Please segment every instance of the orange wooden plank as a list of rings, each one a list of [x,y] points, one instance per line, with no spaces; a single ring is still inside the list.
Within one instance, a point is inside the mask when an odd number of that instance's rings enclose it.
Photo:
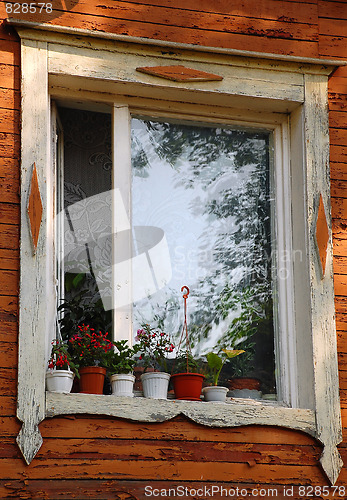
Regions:
[[[1,88],[0,97],[0,108],[10,109],[15,110],[19,110],[20,108],[20,92],[13,89],[9,89]],[[1,86],[1,81],[0,83],[0,88]]]
[[[1,314],[0,313],[0,318],[1,330],[2,334],[1,335],[2,340],[8,342],[15,342],[18,338],[18,324],[12,321],[7,321],[3,319]],[[9,387],[6,388],[2,391],[0,388],[0,396],[2,392],[4,394],[9,394]]]
[[[339,76],[338,77],[337,71],[339,70],[336,70],[332,77],[329,78],[328,85],[328,89],[330,93],[339,93],[344,95],[341,98],[345,104],[347,100],[347,75]]]
[[[19,225],[20,223],[20,209],[19,204],[9,203],[1,203],[0,201],[0,224],[10,224]],[[0,178],[0,184],[1,182],[1,176]]]
[[[331,196],[339,198],[347,198],[347,181],[343,180],[339,180],[333,179],[331,181]],[[344,170],[347,170],[347,163]],[[344,173],[347,174],[347,172]]]
[[[347,128],[347,108],[346,111],[340,110],[342,111],[330,111],[329,114],[329,124],[331,128]],[[347,92],[347,79],[346,81],[346,94]],[[347,94],[346,96],[346,105],[347,103]]]
[[[21,427],[20,423],[15,416],[9,416],[7,417],[5,416],[0,419],[0,436],[4,437],[17,436],[18,433]],[[0,389],[4,390],[3,389],[4,383],[5,370],[0,368]],[[15,380],[11,380],[11,372],[15,372],[9,368],[7,371],[9,375],[9,391],[12,387]],[[0,476],[1,478],[5,476]]]
[[[331,144],[330,149],[330,161],[336,162],[347,163],[347,148],[346,146],[342,146]]]
[[[19,274],[17,271],[9,270],[0,270],[0,294],[2,295],[17,296],[19,288]]]
[[[44,443],[37,456],[38,459],[66,459],[84,456],[90,459],[139,460],[181,461],[193,460],[197,462],[207,461],[235,463],[245,463],[252,462],[265,464],[278,463],[295,465],[299,462],[303,465],[316,465],[322,450],[321,446],[275,445],[243,443],[235,443],[231,446],[227,443],[210,443],[203,446],[196,446],[195,442],[188,441],[144,440],[138,441],[117,439],[113,440],[95,439],[80,439],[80,438],[65,440],[53,438],[55,439],[45,439]]]
[[[149,482],[128,480],[106,480],[95,479],[91,481],[87,479],[65,480],[51,480],[47,481],[41,480],[21,481],[17,480],[5,481],[0,486],[0,498],[27,498],[39,500],[55,500],[59,499],[90,500],[102,499],[113,500],[144,500],[148,498],[166,498],[173,500],[180,498],[184,500],[191,500],[213,498],[213,500],[223,500],[232,498],[239,500],[245,498],[249,499],[258,497],[267,500],[275,498],[282,500],[289,498],[293,500],[301,500],[305,497],[299,496],[299,483],[295,480],[292,487],[288,477],[284,484],[275,482],[264,487],[260,484],[255,482],[221,482],[217,484],[200,481],[192,481],[186,482],[162,480],[157,480]],[[334,500],[343,497],[333,494],[318,499]],[[320,486],[329,485],[326,481]],[[316,495],[311,500],[318,500]],[[151,489],[145,490],[146,485]]]
[[[12,134],[0,132],[0,157],[11,158],[19,158],[20,154],[20,136],[16,134]]]
[[[9,315],[16,319],[18,310],[18,298],[16,298],[0,296],[0,313]]]
[[[337,18],[332,20],[332,19],[323,18],[319,17],[319,33],[323,35],[328,35],[336,37],[347,37],[347,19],[341,19]]]
[[[333,252],[336,259],[339,258],[345,260],[342,258],[347,258],[347,241],[344,239],[339,239],[335,238],[333,241]],[[337,268],[334,267],[336,273],[341,274],[347,274],[344,272],[338,272]],[[344,265],[344,264],[345,263],[341,264]]]
[[[334,276],[334,280],[335,294],[338,295],[343,296],[347,296],[347,275],[335,274]]]
[[[18,357],[18,353],[17,346],[15,343],[5,342],[1,342],[0,345],[0,368],[15,368],[17,367]]]
[[[19,174],[20,168],[18,159],[6,158],[0,157],[0,199],[2,203],[10,203],[17,204],[20,202],[20,198],[19,194],[20,190],[19,179]]]
[[[347,371],[347,352],[339,352],[338,354],[338,358],[339,370],[342,371]]]
[[[68,460],[33,460],[29,468],[23,462],[9,459],[0,459],[0,466],[3,478],[22,479],[83,479],[87,476],[91,479],[126,479],[151,481],[161,479],[181,481],[224,481],[226,477],[230,481],[259,483],[265,485],[280,481],[292,483],[299,482],[303,484],[324,484],[326,480],[318,462],[316,467],[299,465],[261,464],[250,465],[241,463],[226,463],[179,461],[172,462],[163,460],[157,461],[139,460],[135,462],[127,460],[104,460],[92,459],[88,460],[76,458]]]
[[[301,445],[310,444],[314,445],[316,441],[311,437],[303,433],[283,428],[262,426],[250,426],[222,429],[224,428],[209,428],[201,425],[197,425],[182,417],[177,417],[169,422],[146,424],[109,418],[93,417],[69,416],[67,417],[56,417],[45,421],[40,424],[40,430],[44,438],[62,438],[67,439],[76,437],[76,427],[79,431],[78,438],[134,439],[138,440],[145,439],[159,439],[181,441],[187,440],[201,443],[208,442],[222,442],[235,443],[239,442],[277,444],[292,444]]]
[[[12,66],[4,64],[3,65],[0,60],[0,88],[13,89],[20,90],[20,70],[18,66]]]
[[[335,308],[338,313],[342,314],[346,314],[347,312],[347,297],[335,297]]]
[[[342,129],[330,128],[329,131],[330,139],[330,143],[333,145],[347,146],[347,129]]]
[[[347,163],[339,163],[331,162],[330,165],[330,173],[331,179],[335,179],[340,180],[347,181]]]
[[[343,112],[347,112],[347,93],[346,91],[346,95],[335,93],[330,93],[329,96],[329,110],[330,112],[334,111]]]
[[[336,198],[332,197],[331,200],[332,217],[338,219],[347,220],[347,200],[343,198]]]
[[[102,5],[85,0],[80,0],[73,9],[74,13],[78,13],[117,19],[123,21],[137,21],[142,23],[144,19],[152,24],[164,25],[168,28],[173,26],[203,30],[224,31],[247,34],[256,34],[278,38],[288,38],[313,41],[318,41],[318,28],[316,24],[304,23],[289,21],[288,17],[283,21],[279,14],[276,19],[269,19],[263,16],[252,13],[247,17],[244,12],[240,15],[234,15],[224,12],[225,8],[219,13],[202,11],[197,7],[193,10],[173,8],[168,8],[164,5],[149,5],[139,4],[135,5],[131,2],[116,2],[112,0],[105,0]]]
[[[4,109],[0,107],[0,132],[10,133],[15,134],[20,134],[20,114],[19,110],[9,109]]]
[[[345,314],[337,312],[336,317],[336,328],[338,332],[347,332],[347,319]],[[338,336],[338,350],[341,352],[347,352],[347,335],[342,335]]]
[[[0,224],[0,248],[16,250],[19,248],[19,226],[12,224]]]
[[[16,414],[16,410],[17,402],[16,397],[12,396],[1,396],[0,399],[0,415],[3,416],[10,416],[14,417]]]
[[[19,250],[14,251],[16,250],[2,249],[0,247],[0,268],[6,270],[18,270],[19,268]]]
[[[318,13],[320,18],[326,18],[332,20],[332,22],[335,20],[347,19],[347,15],[345,2],[336,1],[336,2],[328,0],[318,0]]]
[[[0,59],[1,63],[6,64],[20,66],[20,44],[16,41],[6,39],[6,40],[0,38]]]
[[[324,35],[320,35],[319,40],[319,53],[321,57],[337,58],[341,58],[345,59],[347,56],[347,37],[337,36]]]
[[[317,8],[316,6],[317,0],[300,1],[300,8],[298,8],[297,0],[291,0],[281,1],[280,5],[277,0],[268,0],[265,2],[260,2],[256,0],[248,0],[245,3],[244,0],[233,0],[233,2],[227,2],[224,0],[200,0],[197,6],[196,0],[131,0],[131,3],[137,8],[141,8],[142,5],[150,5],[163,6],[178,9],[184,14],[184,10],[212,13],[229,14],[240,16],[257,18],[262,19],[286,19],[290,22],[312,23],[318,21]]]
[[[248,29],[249,34],[234,33],[236,28],[231,25],[218,31],[214,29],[199,29],[161,24],[145,23],[138,21],[127,20],[67,12],[54,19],[54,24],[92,30],[99,30],[114,33],[119,33],[127,35],[201,45],[241,49],[253,51],[257,50],[271,53],[294,54],[309,57],[318,57],[318,45],[317,41],[293,39],[291,33],[282,28],[278,30],[271,28],[266,28],[266,35],[258,28],[259,24],[255,19],[253,29]],[[25,15],[25,19],[35,20],[35,15]]]

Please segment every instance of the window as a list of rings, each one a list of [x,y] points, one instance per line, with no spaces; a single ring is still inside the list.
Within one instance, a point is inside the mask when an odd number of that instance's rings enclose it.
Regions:
[[[58,151],[64,141],[63,165],[58,165],[57,178],[63,179],[64,208],[57,207],[59,224],[58,245],[63,244],[63,257],[58,264],[60,298],[79,301],[89,307],[93,304],[102,309],[106,330],[114,317],[114,338],[126,338],[132,342],[140,325],[148,323],[171,333],[178,346],[183,319],[181,287],[185,284],[190,287],[189,314],[190,341],[197,356],[220,347],[245,348],[250,362],[233,363],[232,368],[248,370],[242,375],[252,375],[262,381],[262,391],[267,394],[276,392],[274,357],[273,313],[273,291],[277,288],[272,280],[274,235],[272,215],[274,203],[270,167],[272,152],[272,131],[247,128],[229,124],[204,124],[193,121],[167,121],[129,115],[131,127],[131,173],[121,165],[112,166],[111,141],[111,115],[103,113],[60,107],[58,112],[61,129]],[[124,217],[124,203],[121,196],[111,197],[112,177],[117,183],[119,176],[131,178],[130,210],[125,215],[130,229],[116,232]],[[131,282],[130,299],[123,291],[126,282]],[[125,309],[129,320],[126,326],[121,318]],[[255,319],[259,321],[259,330],[254,334]],[[61,333],[69,335],[70,323]],[[226,373],[224,383],[233,375]],[[127,123],[119,125],[126,130]],[[116,112],[114,119],[121,121]]]
[[[323,200],[327,224],[330,232],[328,165],[328,127],[326,99],[327,79],[335,64],[328,61],[267,59],[255,54],[239,54],[209,49],[194,50],[190,47],[171,45],[170,56],[152,42],[146,44],[123,44],[122,40],[87,39],[88,33],[68,34],[32,30],[28,27],[17,27],[22,40],[22,178],[21,278],[18,389],[18,418],[24,423],[17,440],[28,464],[42,443],[38,423],[48,416],[81,412],[112,415],[152,422],[154,413],[164,420],[181,412],[200,424],[219,426],[257,424],[282,425],[312,434],[325,445],[321,463],[331,481],[335,481],[341,467],[341,460],[336,447],[341,438],[332,265],[331,237],[327,243],[326,266],[322,271],[315,235],[319,201]],[[257,255],[275,242],[271,249],[271,292],[274,303],[274,324],[280,399],[286,405],[263,403],[208,405],[193,402],[178,404],[163,400],[154,412],[150,402],[133,402],[120,410],[107,396],[61,395],[44,394],[45,340],[55,330],[56,284],[53,279],[56,253],[53,222],[55,210],[53,193],[59,180],[52,166],[56,149],[51,147],[50,118],[50,99],[83,109],[85,102],[91,111],[111,111],[113,118],[114,165],[123,165],[113,178],[113,195],[119,190],[124,206],[123,231],[127,231],[125,215],[130,214],[130,116],[133,121],[134,137],[133,160],[145,170],[156,169],[155,161],[161,154],[165,166],[173,153],[159,147],[167,129],[183,138],[207,130],[210,135],[220,133],[225,142],[228,135],[248,134],[254,140],[273,145],[273,158],[269,155],[265,177],[254,181],[254,187],[262,185],[263,193],[269,193],[270,222],[258,228],[268,235],[265,246],[255,247]],[[223,80],[208,82],[177,82],[137,72],[136,67],[171,65],[173,60],[187,66],[221,75]],[[26,210],[33,163],[37,168],[43,211],[37,249],[33,251]],[[115,331],[122,322],[129,332],[128,299],[124,305],[125,309],[116,319]],[[211,180],[203,169],[188,189],[203,191],[201,182]],[[195,149],[187,150],[183,139],[177,157],[180,162]],[[209,197],[211,215],[224,207]],[[148,178],[136,178],[132,184],[142,192],[142,179],[151,182],[150,173]],[[191,181],[189,169],[174,185]],[[143,224],[133,205],[134,224]],[[213,155],[214,147],[210,140],[207,151]],[[131,268],[127,265],[125,276],[131,276]],[[129,287],[120,294],[132,295]],[[219,147],[218,156],[225,152]]]

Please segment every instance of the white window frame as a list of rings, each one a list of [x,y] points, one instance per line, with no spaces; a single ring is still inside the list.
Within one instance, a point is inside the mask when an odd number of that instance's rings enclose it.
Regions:
[[[142,421],[163,421],[181,413],[197,422],[218,427],[256,424],[279,425],[309,433],[324,444],[321,463],[331,483],[335,482],[343,465],[336,446],[341,442],[341,425],[334,304],[329,168],[329,133],[327,109],[327,80],[338,62],[283,57],[130,38],[71,29],[12,21],[21,38],[22,84],[22,152],[21,156],[22,186],[18,393],[18,418],[24,424],[16,440],[28,464],[43,443],[37,424],[49,416],[85,413],[108,415]],[[172,110],[186,113],[205,104],[215,105],[212,115],[243,121],[246,112],[248,121],[260,124],[271,124],[276,131],[276,162],[282,165],[282,179],[278,176],[276,189],[282,189],[283,198],[277,197],[278,209],[283,211],[286,226],[278,227],[278,239],[284,248],[305,248],[305,257],[298,262],[289,261],[285,265],[293,283],[280,293],[282,311],[278,327],[283,331],[279,344],[281,379],[287,382],[282,398],[292,407],[255,402],[214,405],[191,402],[149,401],[114,402],[113,396],[45,393],[45,357],[47,332],[53,332],[56,292],[54,276],[54,201],[55,183],[51,144],[50,97],[110,104],[115,101],[119,112],[126,106],[152,108],[168,113]],[[178,64],[222,75],[223,81],[186,83],[169,81],[137,72],[135,67]],[[37,251],[33,253],[26,212],[32,166],[36,163],[43,208],[43,213]],[[323,198],[329,231],[326,267],[323,277],[318,254],[315,232],[320,194]],[[170,46],[170,56],[162,50],[161,45]]]

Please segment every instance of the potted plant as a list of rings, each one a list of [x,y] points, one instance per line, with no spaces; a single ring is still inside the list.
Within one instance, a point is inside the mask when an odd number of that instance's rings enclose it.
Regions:
[[[107,338],[108,334],[100,331],[96,331],[88,325],[77,326],[79,331],[72,336],[69,341],[72,353],[72,357],[75,363],[79,365],[80,385],[80,392],[84,393],[99,394],[103,394],[103,388],[106,371],[112,351],[113,343]]]
[[[144,372],[141,376],[144,396],[148,398],[161,399],[166,399],[170,377],[168,372],[167,359],[168,354],[173,352],[174,346],[168,334],[156,328],[151,328],[149,324],[144,324],[137,332],[138,351],[140,354],[139,360],[144,364]],[[149,366],[156,371],[147,372]]]
[[[177,360],[176,370],[179,372],[172,375],[172,380],[176,399],[196,400],[200,400],[201,391],[204,378],[204,374],[198,373],[199,369],[198,363],[194,358],[191,351],[191,347],[189,339],[187,324],[187,301],[190,291],[187,286],[182,286],[181,291],[185,293],[183,294],[184,304],[184,320],[183,327],[179,343]],[[180,348],[183,341],[185,341],[185,349],[181,353]]]
[[[50,358],[48,362],[48,369],[46,373],[46,386],[48,391],[53,392],[69,392],[71,391],[75,374],[78,376],[78,366],[74,363],[68,350],[68,345],[65,343],[57,339],[52,341],[52,346]]]
[[[191,400],[200,400],[202,385],[205,377],[202,373],[202,367],[198,360],[195,359],[188,349],[177,356],[174,366],[175,373],[171,377],[173,384],[176,399]]]
[[[206,357],[211,379],[212,377],[212,386],[205,387],[202,391],[204,395],[206,401],[219,401],[221,402],[226,400],[226,395],[228,391],[228,387],[220,386],[218,384],[219,378],[223,367],[226,362],[235,357],[245,352],[244,350],[235,350],[222,349],[218,353],[210,352],[206,355]]]
[[[107,370],[110,376],[110,380],[112,388],[112,394],[116,396],[121,396],[134,397],[133,386],[135,379],[135,377],[132,372],[136,362],[134,358],[140,347],[138,344],[131,348],[127,344],[127,340],[120,340],[113,343],[116,349],[111,353]]]

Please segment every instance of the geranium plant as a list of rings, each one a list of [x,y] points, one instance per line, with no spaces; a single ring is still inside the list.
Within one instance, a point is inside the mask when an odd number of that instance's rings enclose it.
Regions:
[[[140,348],[139,344],[134,345],[132,348],[127,345],[127,340],[121,340],[119,341],[115,341],[113,345],[117,348],[115,349],[110,356],[107,369],[110,375],[117,374],[127,374],[132,372],[136,362],[135,357]]]
[[[79,366],[80,367],[94,366],[107,367],[109,363],[109,359],[112,355],[113,343],[107,338],[108,332],[104,333],[100,331],[96,331],[88,325],[77,326],[79,331],[72,336],[69,341],[72,353],[72,357]]]
[[[168,372],[167,359],[169,353],[172,353],[175,347],[171,340],[170,335],[157,328],[151,328],[149,324],[145,324],[137,331],[137,335],[135,339],[138,343],[140,355],[139,359],[143,362],[145,370],[150,367],[161,371]]]
[[[48,368],[51,370],[70,370],[78,376],[78,365],[74,363],[70,354],[68,350],[69,347],[67,343],[56,339],[52,341],[52,346],[50,358],[48,362]]]

